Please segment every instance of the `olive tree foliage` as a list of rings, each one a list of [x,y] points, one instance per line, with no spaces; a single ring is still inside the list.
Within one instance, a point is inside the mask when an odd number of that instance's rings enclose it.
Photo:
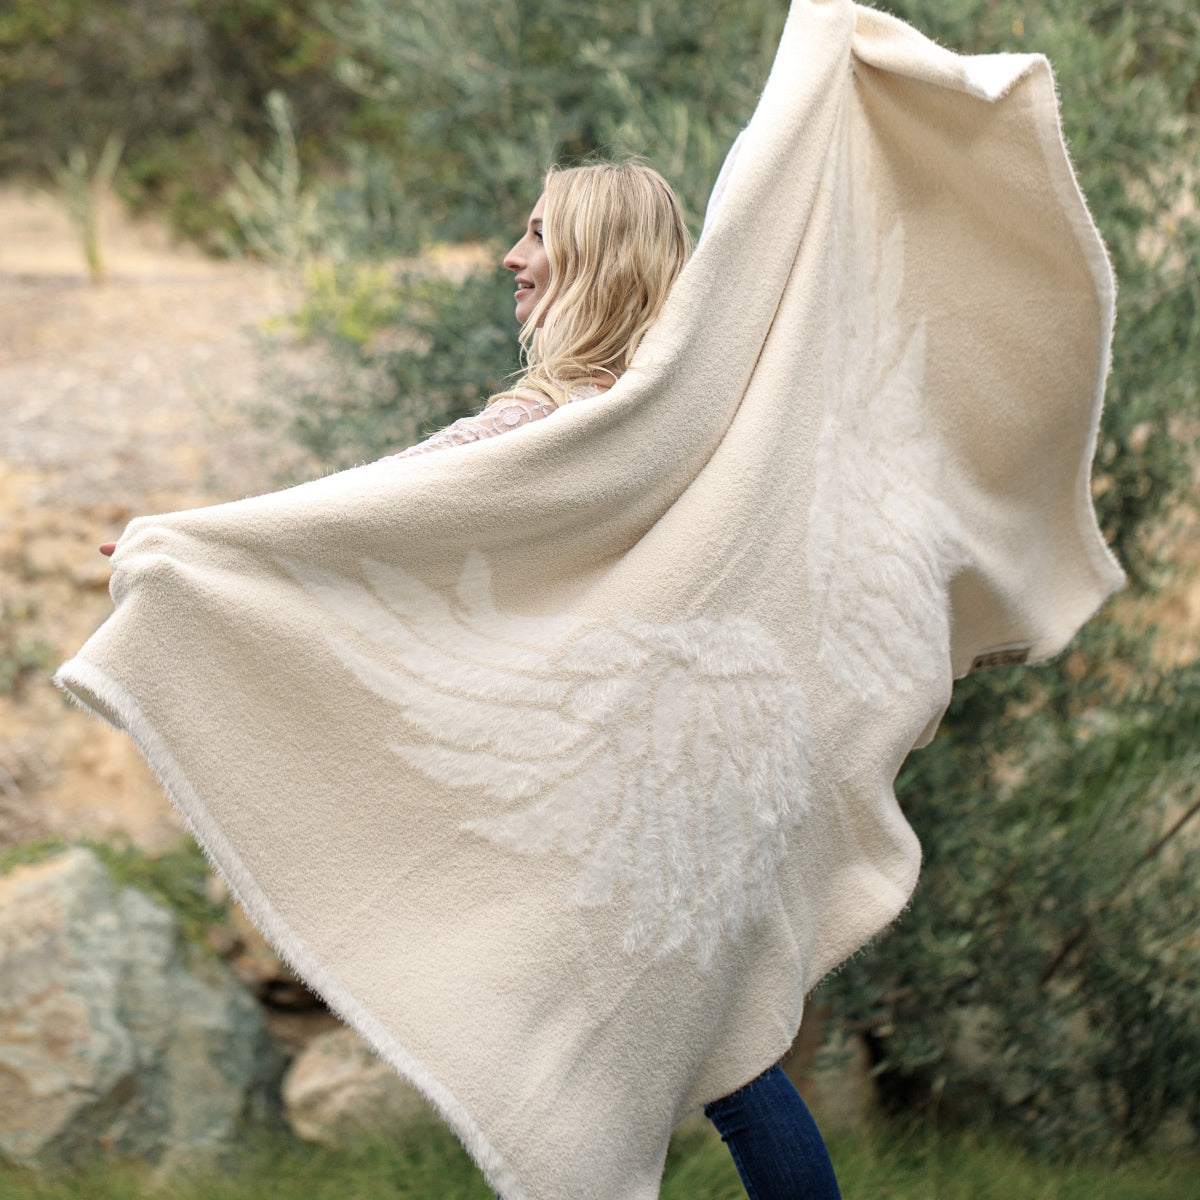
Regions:
[[[1200,847],[1195,834],[1200,805],[1200,674],[1193,665],[1172,670],[1155,661],[1153,639],[1110,618],[1094,621],[1060,663],[961,682],[942,729],[930,748],[911,754],[896,783],[901,804],[923,843],[923,873],[909,908],[895,926],[824,984],[820,992],[849,1027],[867,1036],[885,1100],[901,1112],[931,1106],[954,1118],[989,1116],[1044,1144],[1144,1142],[1169,1118],[1200,1123],[1200,1013],[1194,984],[1200,970]]]
[[[0,177],[46,184],[48,166],[83,156],[95,162],[105,145],[120,139],[125,149],[116,183],[124,199],[138,207],[152,206],[166,217],[176,233],[212,247],[220,243],[227,224],[220,202],[223,180],[239,155],[259,153],[271,139],[262,106],[271,89],[284,88],[291,94],[311,143],[335,148],[349,126],[356,100],[331,70],[338,44],[313,16],[318,0],[5,0],[0,6]]]
[[[618,3],[451,0],[362,0],[340,7],[329,25],[351,48],[340,69],[344,81],[400,115],[412,187],[438,213],[442,232],[479,237],[520,223],[539,194],[542,172],[553,162],[596,152],[647,155],[673,182],[695,224],[726,149],[751,112],[770,65],[787,8],[780,0],[640,0]]]
[[[896,783],[901,803],[923,842],[924,870],[909,909],[897,925],[824,985],[823,994],[871,1046],[884,1096],[899,1109],[932,1106],[949,1115],[988,1114],[1045,1145],[1145,1143],[1168,1122],[1200,1129],[1200,668],[1139,614],[1137,592],[1172,581],[1158,557],[1177,522],[1189,516],[1185,485],[1198,464],[1197,351],[1200,347],[1200,228],[1195,203],[1200,90],[1200,12],[1190,0],[1145,4],[998,4],[975,0],[913,0],[893,5],[897,13],[957,49],[1042,50],[1054,63],[1074,165],[1114,263],[1119,284],[1116,340],[1096,463],[1095,490],[1103,527],[1130,573],[1133,593],[1102,613],[1055,664],[978,675],[962,681],[933,745],[910,756]]]

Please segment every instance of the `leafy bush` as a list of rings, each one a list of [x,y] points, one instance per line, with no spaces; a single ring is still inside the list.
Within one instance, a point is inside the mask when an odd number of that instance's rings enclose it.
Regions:
[[[28,675],[49,670],[55,661],[53,648],[41,638],[28,635],[25,628],[37,614],[36,604],[5,599],[0,601],[0,695],[13,694]]]
[[[896,1109],[940,1103],[947,1112],[997,1114],[1042,1143],[1104,1144],[1114,1136],[1136,1143],[1148,1140],[1171,1114],[1200,1128],[1200,1020],[1193,982],[1200,973],[1200,821],[1200,683],[1194,662],[1172,668],[1170,653],[1127,601],[1088,626],[1067,656],[1054,665],[962,680],[937,739],[907,761],[897,791],[926,851],[923,876],[905,919],[824,986],[847,1022],[869,1036],[884,1092]],[[930,3],[894,3],[897,13],[965,50],[1038,48],[1053,58],[1077,168],[1120,279],[1117,333],[1094,482],[1104,529],[1141,587],[1166,577],[1157,555],[1196,453],[1197,407],[1193,349],[1200,341],[1200,226],[1191,196],[1200,76],[1200,11],[1185,0],[1149,5]]]
[[[0,14],[0,175],[42,179],[47,165],[81,152],[94,158],[110,135],[122,136],[126,150],[118,185],[127,199],[139,206],[153,204],[165,209],[177,233],[211,245],[229,221],[221,201],[228,175],[239,155],[255,154],[270,141],[262,106],[272,88],[292,93],[313,157],[336,163],[343,132],[351,122],[356,101],[332,72],[336,43],[315,17],[323,0],[9,0]]]
[[[660,0],[656,4],[587,3],[576,0],[533,6],[510,0],[416,0],[401,6],[382,0],[354,0],[339,6],[333,28],[352,50],[341,66],[342,78],[403,117],[404,160],[414,192],[429,211],[438,213],[437,232],[442,237],[486,237],[520,228],[540,189],[540,177],[550,162],[601,152],[646,155],[673,181],[695,224],[723,155],[751,111],[770,65],[787,8],[778,0],[708,0],[701,11],[685,0]]]
[[[280,384],[290,394],[289,427],[291,435],[330,468],[340,468],[402,449],[455,418],[479,410],[489,395],[501,389],[516,366],[516,323],[502,324],[500,315],[511,310],[512,279],[497,274],[471,275],[460,283],[438,274],[426,264],[391,270],[376,266],[317,264],[309,269],[307,297],[294,320],[303,335],[320,338],[325,349],[324,364],[315,380]],[[388,318],[394,313],[400,327],[389,329]]]
[[[926,852],[923,874],[910,909],[886,936],[823,985],[846,1021],[869,1037],[886,1096],[895,1109],[938,1103],[959,1117],[997,1116],[1042,1142],[1107,1145],[1115,1134],[1133,1143],[1146,1141],[1171,1114],[1200,1123],[1200,1031],[1192,982],[1200,971],[1200,847],[1188,826],[1200,811],[1200,682],[1194,667],[1168,671],[1153,663],[1150,639],[1109,619],[1090,625],[1067,658],[1053,665],[960,684],[943,729],[930,747],[911,756],[898,781],[898,794]]]

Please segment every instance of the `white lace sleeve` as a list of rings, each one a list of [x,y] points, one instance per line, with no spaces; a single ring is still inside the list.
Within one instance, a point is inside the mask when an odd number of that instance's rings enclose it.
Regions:
[[[496,436],[552,414],[556,411],[556,405],[547,397],[532,392],[503,397],[491,404],[482,413],[460,419],[421,442],[396,454],[385,456],[385,461],[423,454]]]

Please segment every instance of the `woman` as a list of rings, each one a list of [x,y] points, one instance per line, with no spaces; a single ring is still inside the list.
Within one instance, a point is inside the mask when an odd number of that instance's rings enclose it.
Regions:
[[[422,454],[495,436],[552,414],[564,403],[593,399],[611,387],[629,367],[640,340],[658,315],[690,252],[690,240],[676,196],[660,173],[635,161],[550,170],[522,237],[508,252],[503,265],[516,275],[515,309],[527,368],[513,388],[494,397],[481,414],[463,419],[393,458]],[[778,1063],[740,1089],[704,1108],[726,1143],[751,1200],[829,1200],[840,1195],[829,1156],[807,1107]]]
[[[483,413],[459,421],[420,444],[391,457],[404,457],[494,436],[553,413],[562,404],[595,396],[609,389],[626,370],[646,330],[653,324],[690,252],[690,239],[676,198],[661,174],[636,162],[596,164],[548,173],[544,191],[530,215],[525,233],[503,259],[516,278],[515,306],[526,369],[514,387],[493,397]]]

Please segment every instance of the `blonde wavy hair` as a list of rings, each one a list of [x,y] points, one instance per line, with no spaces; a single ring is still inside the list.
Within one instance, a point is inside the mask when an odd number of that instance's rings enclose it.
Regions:
[[[505,396],[524,390],[537,390],[560,405],[568,401],[570,388],[587,383],[614,382],[626,371],[642,338],[658,316],[691,251],[691,240],[676,196],[662,174],[637,160],[616,163],[603,162],[568,168],[551,168],[545,179],[543,237],[551,270],[547,290],[524,324],[520,333],[524,372]]]

